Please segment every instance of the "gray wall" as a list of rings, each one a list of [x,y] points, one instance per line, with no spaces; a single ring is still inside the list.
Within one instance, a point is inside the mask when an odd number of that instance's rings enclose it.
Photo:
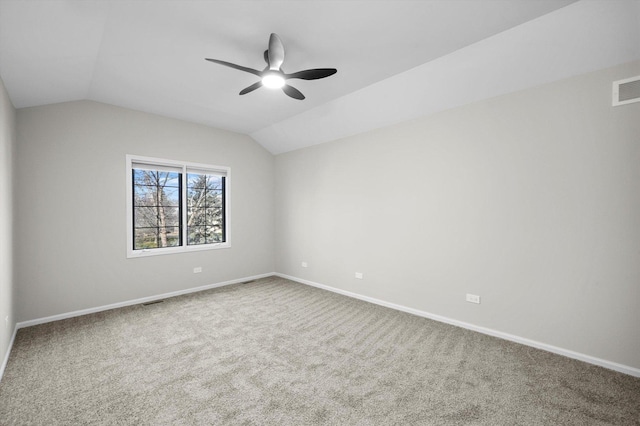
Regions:
[[[403,124],[276,156],[276,271],[296,277],[630,366],[640,368],[640,158],[640,103],[611,107],[611,81],[640,74],[640,61],[469,105]],[[482,296],[480,306],[465,302],[465,292]],[[364,280],[353,279],[355,271],[364,273]]]
[[[13,212],[14,208],[13,187],[13,162],[15,147],[15,111],[6,91],[4,84],[0,78],[0,366],[5,358],[10,340],[15,326],[15,318],[14,311],[15,299],[13,265]]]
[[[274,271],[273,240],[273,156],[247,136],[88,101],[81,101],[17,110],[18,139],[16,176],[17,202],[17,319],[23,321],[126,301],[270,272]],[[131,259],[126,259],[126,200],[125,196],[126,154],[156,157],[227,166],[231,167],[231,248]],[[203,273],[192,274],[195,266],[203,267]]]

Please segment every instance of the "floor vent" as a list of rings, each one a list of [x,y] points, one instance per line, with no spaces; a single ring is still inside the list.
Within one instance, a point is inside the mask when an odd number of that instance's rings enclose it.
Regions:
[[[613,106],[618,106],[636,102],[640,102],[640,76],[636,76],[628,79],[620,80],[613,82]]]
[[[163,301],[165,300],[154,300],[156,301],[145,302],[147,303],[142,303],[142,306],[147,306],[156,304],[165,302]]]

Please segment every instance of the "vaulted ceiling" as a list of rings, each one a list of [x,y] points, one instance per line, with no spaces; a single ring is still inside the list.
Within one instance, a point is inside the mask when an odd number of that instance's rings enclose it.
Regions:
[[[511,0],[341,1],[201,1],[179,0],[160,1],[0,0],[0,73],[15,108],[87,99],[248,134],[274,154],[336,139],[470,102],[616,64],[640,58],[640,1]],[[303,101],[291,99],[278,90],[261,89],[240,97],[237,92],[257,81],[256,76],[205,61],[206,56],[262,70],[265,66],[262,55],[272,31],[280,36],[286,48],[285,72],[322,67],[338,68],[338,74],[322,80],[290,82],[307,96]]]

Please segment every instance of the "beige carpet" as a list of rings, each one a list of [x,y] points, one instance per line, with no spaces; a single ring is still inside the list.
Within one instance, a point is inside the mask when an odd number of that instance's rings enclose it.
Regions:
[[[640,379],[520,345],[273,277],[170,299],[155,305],[128,307],[19,330],[0,388],[0,424],[6,425],[382,425],[640,425]]]

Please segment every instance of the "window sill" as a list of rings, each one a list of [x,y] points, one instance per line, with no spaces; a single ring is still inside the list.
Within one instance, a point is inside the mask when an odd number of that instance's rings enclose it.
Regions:
[[[136,258],[153,256],[186,253],[209,250],[213,250],[230,248],[231,244],[228,242],[221,243],[205,245],[191,246],[175,247],[139,250],[127,250],[127,258]]]

